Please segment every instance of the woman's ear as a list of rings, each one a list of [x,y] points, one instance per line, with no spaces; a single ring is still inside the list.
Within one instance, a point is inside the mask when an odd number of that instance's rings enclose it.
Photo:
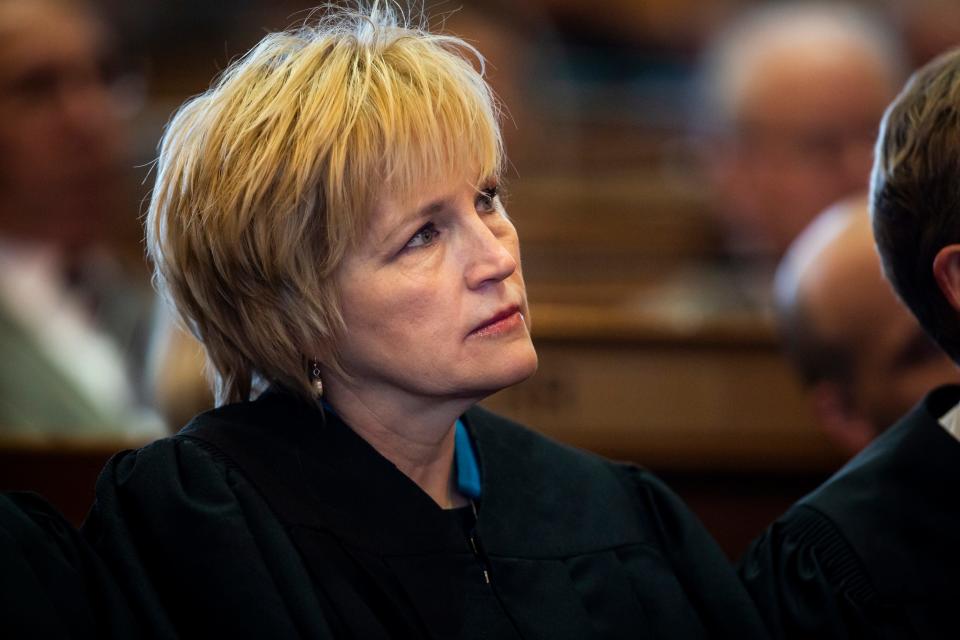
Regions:
[[[956,311],[960,312],[960,244],[952,244],[942,248],[937,254],[933,263],[933,273],[940,289],[947,300]]]

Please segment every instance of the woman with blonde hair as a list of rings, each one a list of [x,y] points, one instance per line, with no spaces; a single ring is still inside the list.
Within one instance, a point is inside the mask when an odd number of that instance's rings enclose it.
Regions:
[[[180,108],[164,135],[146,227],[157,281],[206,350],[215,376],[219,407],[196,418],[176,436],[115,457],[104,471],[84,533],[108,565],[149,637],[474,638],[764,637],[782,618],[769,613],[783,595],[801,591],[828,629],[843,629],[850,603],[836,604],[829,571],[776,572],[765,560],[758,571],[777,586],[756,603],[727,560],[684,505],[648,472],[569,449],[475,406],[479,399],[533,375],[536,365],[516,232],[500,201],[499,182],[504,162],[496,103],[484,81],[480,54],[461,40],[400,23],[393,12],[375,4],[369,12],[335,11],[314,26],[268,36],[205,92]]]

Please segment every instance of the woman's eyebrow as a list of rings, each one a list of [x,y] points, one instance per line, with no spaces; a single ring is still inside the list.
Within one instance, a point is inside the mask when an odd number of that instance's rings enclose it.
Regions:
[[[448,196],[444,196],[428,203],[418,208],[414,211],[404,217],[403,221],[396,227],[406,227],[408,223],[418,222],[436,215],[447,209],[453,197]]]
[[[447,208],[451,199],[450,197],[443,197],[430,202],[403,216],[399,221],[391,225],[381,234],[379,234],[379,246],[389,245],[394,242],[396,236],[406,234],[408,229],[424,220],[440,213]]]

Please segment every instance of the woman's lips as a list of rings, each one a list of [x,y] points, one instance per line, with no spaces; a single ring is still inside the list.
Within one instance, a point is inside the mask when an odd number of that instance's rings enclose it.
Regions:
[[[486,337],[498,335],[510,332],[524,326],[524,319],[518,308],[514,308],[505,313],[499,314],[483,325],[471,331],[470,336]]]

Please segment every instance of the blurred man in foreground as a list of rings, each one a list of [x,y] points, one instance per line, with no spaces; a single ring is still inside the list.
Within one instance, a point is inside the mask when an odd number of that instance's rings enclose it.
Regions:
[[[105,34],[99,22],[79,3],[56,0],[3,0],[0,4],[0,346],[0,431],[67,435],[160,433],[158,419],[138,408],[129,357],[143,339],[150,302],[149,288],[131,284],[106,241],[115,226],[113,217],[122,201],[125,141],[117,108],[104,75],[103,58]]]
[[[787,353],[807,389],[818,423],[830,440],[847,453],[855,454],[887,427],[892,425],[930,390],[944,383],[960,382],[960,374],[946,355],[930,340],[884,280],[874,244],[865,196],[843,201],[820,215],[796,240],[778,269],[775,298],[778,321]]]

